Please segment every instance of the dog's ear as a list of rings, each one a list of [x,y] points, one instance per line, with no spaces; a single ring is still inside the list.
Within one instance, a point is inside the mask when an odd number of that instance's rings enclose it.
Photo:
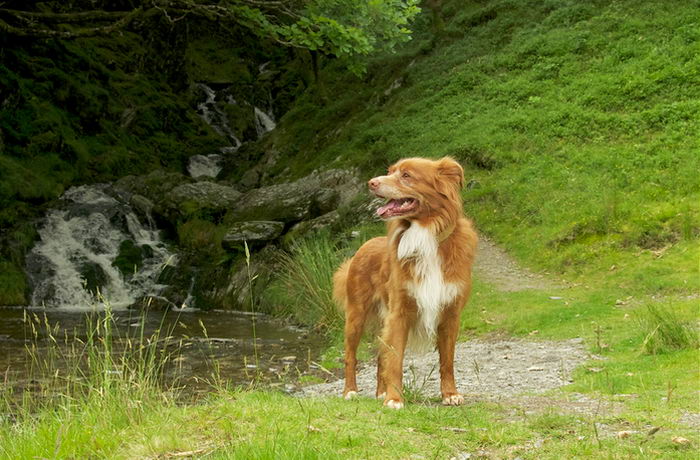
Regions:
[[[459,191],[464,187],[464,172],[462,166],[457,161],[450,157],[446,156],[439,160],[438,161],[438,175],[441,176],[450,181],[456,186]]]

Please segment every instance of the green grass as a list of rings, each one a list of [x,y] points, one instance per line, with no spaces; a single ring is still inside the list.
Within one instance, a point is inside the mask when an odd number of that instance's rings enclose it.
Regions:
[[[475,403],[461,408],[445,408],[419,404],[410,405],[401,412],[382,410],[374,400],[362,399],[349,402],[337,398],[299,399],[272,392],[221,391],[196,404],[180,406],[170,403],[142,402],[131,407],[105,407],[98,404],[86,404],[81,412],[61,410],[38,417],[33,424],[10,428],[4,425],[0,428],[0,454],[7,458],[49,457],[54,458],[167,458],[188,453],[195,458],[257,459],[290,458],[408,458],[416,453],[433,458],[448,458],[462,452],[501,458],[572,458],[576,457],[635,458],[687,458],[693,449],[674,445],[670,437],[681,436],[697,441],[697,434],[669,422],[657,436],[646,437],[644,425],[634,420],[625,428],[644,432],[625,440],[607,437],[597,442],[591,419],[584,416],[558,414],[551,409],[522,420],[505,406],[489,403]],[[610,417],[598,417],[597,423],[615,424],[620,422]]]
[[[279,316],[290,316],[300,323],[317,328],[332,334],[337,334],[342,325],[343,317],[340,310],[332,298],[332,275],[341,263],[343,258],[332,238],[324,231],[294,243],[289,253],[282,255],[280,271],[278,276],[264,292],[262,300],[265,309]]]
[[[680,350],[697,348],[699,343],[697,326],[690,321],[685,321],[679,317],[673,304],[670,302],[666,305],[659,305],[652,303],[648,304],[646,314],[641,320],[643,329],[646,334],[642,347],[645,354],[660,354]]]

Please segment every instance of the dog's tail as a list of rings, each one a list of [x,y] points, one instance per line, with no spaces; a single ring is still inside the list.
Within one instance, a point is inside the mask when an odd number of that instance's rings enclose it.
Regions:
[[[347,278],[351,260],[349,259],[344,261],[333,276],[333,297],[337,306],[341,311],[345,311],[347,303]]]

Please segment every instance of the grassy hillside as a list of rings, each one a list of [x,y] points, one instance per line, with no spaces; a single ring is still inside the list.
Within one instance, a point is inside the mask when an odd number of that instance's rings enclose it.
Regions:
[[[664,260],[654,261],[653,279],[643,279],[636,287],[651,293],[661,289],[687,290],[690,276],[697,268],[696,242],[700,232],[700,140],[697,129],[700,107],[699,9],[685,2],[499,1],[447,2],[443,9],[445,24],[442,40],[422,33],[399,55],[377,60],[363,82],[346,76],[330,64],[324,71],[327,104],[320,106],[309,96],[286,115],[274,140],[276,147],[291,157],[292,174],[330,166],[359,166],[369,177],[400,157],[453,155],[467,167],[466,207],[479,228],[507,246],[519,258],[540,269],[565,272],[569,277],[581,272],[594,273],[612,267],[647,266],[660,250]]]

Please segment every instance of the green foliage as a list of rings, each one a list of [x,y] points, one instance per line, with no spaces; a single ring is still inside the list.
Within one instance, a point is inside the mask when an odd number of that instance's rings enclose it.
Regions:
[[[281,272],[264,294],[262,301],[267,309],[281,315],[289,315],[299,322],[334,334],[342,325],[342,315],[332,296],[332,277],[343,258],[327,233],[318,233],[312,237],[296,242],[289,253],[282,256]]]
[[[700,344],[697,326],[691,322],[686,321],[679,316],[670,305],[666,306],[650,303],[647,307],[645,314],[640,320],[640,324],[645,335],[641,348],[644,353],[651,355],[687,349],[697,349]]]
[[[410,39],[409,23],[419,13],[418,0],[396,0],[384,1],[362,0],[313,0],[306,3],[297,11],[285,11],[283,13],[294,19],[280,21],[279,16],[267,14],[262,10],[245,5],[237,5],[235,0],[229,7],[238,18],[239,22],[265,38],[271,37],[283,45],[311,50],[341,59],[354,73],[361,73],[364,69],[364,62],[356,58],[380,51],[393,51],[397,45]]]
[[[27,291],[26,280],[23,272],[16,265],[9,262],[0,260],[0,299],[2,299],[2,304],[7,305],[24,305],[28,303],[25,295]]]
[[[207,254],[210,256],[223,256],[223,251],[221,242],[226,231],[226,229],[211,222],[206,220],[196,218],[177,225],[178,240],[179,246],[186,250],[193,251],[199,254]]]

